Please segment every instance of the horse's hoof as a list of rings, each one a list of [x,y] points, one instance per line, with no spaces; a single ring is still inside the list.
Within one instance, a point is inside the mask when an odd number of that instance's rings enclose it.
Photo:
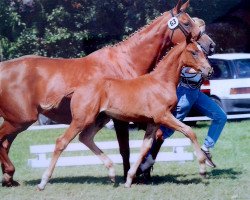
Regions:
[[[13,180],[8,182],[4,181],[2,183],[2,187],[17,187],[21,185],[16,181]]]

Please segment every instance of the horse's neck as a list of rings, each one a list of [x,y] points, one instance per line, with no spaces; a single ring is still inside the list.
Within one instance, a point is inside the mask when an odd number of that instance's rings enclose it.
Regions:
[[[185,46],[184,45],[180,45],[178,49],[178,46],[171,50],[162,60],[157,66],[154,72],[152,72],[153,76],[155,76],[158,80],[162,80],[162,81],[174,84],[176,86],[178,85],[181,70],[183,66],[182,62],[181,61],[181,57],[183,50]]]
[[[167,22],[170,16],[169,12],[165,12],[165,13],[156,19],[150,24],[140,30],[124,41],[115,46],[113,50],[120,56],[118,62],[122,62],[123,64],[119,66],[124,66],[124,62],[126,63],[125,66],[130,68],[135,71],[137,75],[141,75],[147,73],[152,70],[155,65],[156,60],[158,56],[159,56],[163,42],[166,42],[166,45],[170,46],[171,42],[169,37],[164,38],[166,34],[171,35],[167,32],[170,31],[167,26]],[[162,41],[165,39],[166,41]]]

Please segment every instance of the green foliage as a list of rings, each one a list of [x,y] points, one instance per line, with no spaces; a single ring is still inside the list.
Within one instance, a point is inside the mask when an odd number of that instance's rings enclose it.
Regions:
[[[10,1],[4,0],[0,2],[0,17],[1,22],[6,22],[0,24],[0,37],[1,41],[0,51],[3,59],[5,60],[29,54],[34,54],[52,57],[78,57],[86,55],[109,44],[113,44],[122,40],[125,36],[130,34],[153,19],[168,8],[166,1],[159,0],[153,1],[148,0],[144,1],[140,0],[136,1],[128,0],[111,0],[107,1],[99,0],[94,1],[78,0],[56,0],[52,1],[46,0],[26,0],[24,4],[22,0],[12,0]],[[175,5],[175,0],[168,1],[169,9]]]
[[[174,7],[178,0],[138,0],[136,1],[130,0],[43,0],[0,0],[0,52],[1,60],[6,60],[28,54],[34,54],[52,57],[63,57],[67,58],[84,56],[109,44],[115,44],[141,27],[147,24],[161,13]],[[225,15],[232,7],[245,0],[234,0],[226,1],[212,0],[210,1],[201,0],[197,1],[191,1],[189,12],[192,16],[197,16],[203,18],[208,24],[220,16]],[[228,48],[227,46],[222,48]]]

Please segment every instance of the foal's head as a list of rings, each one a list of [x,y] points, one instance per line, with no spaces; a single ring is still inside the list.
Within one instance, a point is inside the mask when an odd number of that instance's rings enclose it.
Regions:
[[[198,72],[199,73],[201,73],[204,78],[211,76],[213,70],[208,61],[200,45],[195,41],[193,41],[187,40],[186,45],[186,49],[185,47],[181,55],[181,59],[180,59],[182,63],[180,64],[183,66],[188,66],[192,68]]]

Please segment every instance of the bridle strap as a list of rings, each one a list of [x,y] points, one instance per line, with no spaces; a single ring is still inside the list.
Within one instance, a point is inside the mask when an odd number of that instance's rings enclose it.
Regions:
[[[170,38],[170,42],[173,44],[172,40],[174,32],[175,29],[177,28],[181,28],[179,29],[184,33],[185,37],[188,35],[187,29],[186,31],[185,28],[179,23],[177,27],[174,29],[173,28],[172,33]],[[163,50],[166,43],[167,35],[165,35],[164,39],[159,52],[161,52]],[[183,13],[181,12],[175,16],[174,16],[173,11],[171,8],[170,12],[172,17],[178,17],[177,18]],[[156,59],[156,64],[159,60],[161,55],[161,53],[159,53]]]
[[[170,39],[170,42],[173,44],[172,40],[174,33],[175,30],[179,28],[185,36],[186,38],[189,34],[189,33],[184,27],[181,23],[178,23],[178,24],[172,31]],[[172,17],[177,17],[177,18],[184,12],[182,11],[176,15],[174,15],[173,10],[172,8],[170,11]],[[161,44],[160,52],[162,51],[166,43],[167,36],[165,36],[163,42],[162,46]],[[162,53],[159,53],[157,57],[155,62],[157,63],[159,60],[161,55],[160,54]]]
[[[173,35],[175,30],[179,28],[183,33],[185,36],[186,38],[189,34],[189,33],[184,27],[181,23],[177,23],[179,24],[172,30],[171,38],[170,38],[172,42]],[[173,10],[172,8],[170,11],[172,17],[174,17],[178,18],[183,12],[182,11],[176,15],[174,15]]]

